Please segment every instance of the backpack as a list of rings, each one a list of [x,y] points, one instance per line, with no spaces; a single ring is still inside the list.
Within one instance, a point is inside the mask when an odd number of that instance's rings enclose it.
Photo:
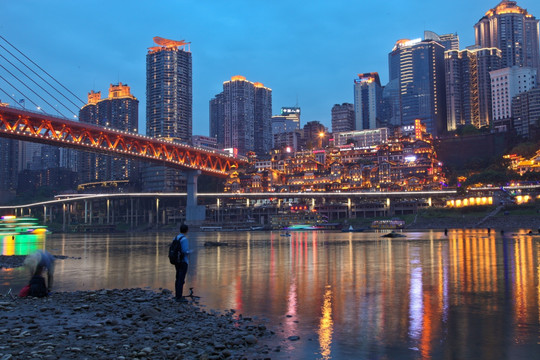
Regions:
[[[173,240],[170,245],[169,248],[169,253],[168,255],[170,263],[176,265],[181,263],[184,259],[184,254],[182,253],[181,246],[181,239],[184,238],[184,235],[177,235]]]
[[[48,295],[48,291],[45,283],[45,279],[41,276],[38,275],[34,275],[31,279],[29,285],[30,287],[28,295],[30,296],[37,297],[44,297]]]

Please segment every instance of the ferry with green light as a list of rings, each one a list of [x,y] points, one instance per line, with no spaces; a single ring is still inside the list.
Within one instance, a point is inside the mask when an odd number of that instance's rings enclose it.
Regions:
[[[38,219],[29,217],[18,217],[11,215],[7,215],[0,217],[0,235],[20,235],[31,234],[36,235],[49,233],[49,231],[45,225],[39,225]]]

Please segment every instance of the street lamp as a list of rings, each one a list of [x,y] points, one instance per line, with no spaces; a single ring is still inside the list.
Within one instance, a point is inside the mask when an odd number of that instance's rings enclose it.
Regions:
[[[322,148],[322,144],[324,136],[325,136],[325,133],[321,131],[318,135],[319,137],[319,148]]]

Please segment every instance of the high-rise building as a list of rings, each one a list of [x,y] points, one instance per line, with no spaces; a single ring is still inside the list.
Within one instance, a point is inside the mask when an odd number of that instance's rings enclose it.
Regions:
[[[439,35],[434,32],[425,30],[424,33],[424,40],[431,40],[435,41],[439,43],[444,47],[446,51],[453,50],[459,50],[459,37],[457,33],[451,34],[447,34]]]
[[[540,135],[540,87],[537,87],[524,92],[514,97],[512,101],[512,110],[513,126],[519,136],[531,139],[537,139]]]
[[[513,97],[532,89],[537,86],[537,69],[531,68],[514,66],[490,72],[493,107],[493,127],[499,131],[508,131],[512,126],[512,101]]]
[[[345,103],[341,104],[335,104],[332,108],[331,113],[331,117],[332,133],[339,132],[353,131],[355,123],[355,116],[354,105],[349,103]]]
[[[215,138],[218,147],[223,148],[225,147],[224,144],[225,133],[224,128],[224,94],[219,92],[214,98],[210,100],[209,106],[210,122],[210,136]]]
[[[302,130],[303,134],[302,141],[302,148],[306,149],[321,148],[327,146],[329,142],[329,135],[326,128],[318,121],[310,121],[305,124]]]
[[[254,95],[255,99],[254,114],[254,151],[258,154],[262,155],[267,153],[271,150],[272,146],[272,91],[261,83],[256,82],[254,85]]]
[[[149,47],[146,59],[146,132],[148,136],[186,143],[191,142],[192,130],[192,55],[190,49],[190,43],[183,41],[177,41],[154,37],[154,41],[157,46]],[[144,191],[153,191],[168,192],[185,190],[186,186],[185,176],[179,171],[161,166],[147,164],[144,168],[142,178]]]
[[[401,124],[400,93],[399,92],[399,79],[397,78],[390,81],[383,87],[381,108],[380,115],[380,123],[381,127],[393,127],[402,125]]]
[[[426,125],[427,131],[435,137],[446,131],[446,99],[444,54],[445,48],[438,42],[431,40],[410,40],[402,39],[397,42],[389,56],[390,80],[399,79],[401,126],[412,126],[418,118]]]
[[[15,195],[18,180],[17,177],[20,170],[18,162],[22,142],[16,140],[4,138],[0,138],[0,203],[4,203],[12,199]]]
[[[374,72],[372,73],[368,73],[358,74],[358,79],[354,79],[354,105],[355,119],[354,130],[359,130],[374,129],[378,127],[378,123],[382,98],[382,89],[378,73]]]
[[[518,6],[516,1],[509,1],[503,0],[494,8],[486,12],[485,16],[481,18],[475,26],[475,33],[476,45],[486,48],[496,47],[502,51],[502,67],[504,68],[513,66],[530,67],[540,70],[539,21],[525,9]]]
[[[500,68],[500,50],[493,48],[489,49],[476,48],[459,51],[455,50],[445,51],[446,86],[447,126],[448,130],[454,130],[459,126],[468,125],[472,125],[478,128],[490,125],[491,121],[491,85],[489,72]]]
[[[101,98],[101,92],[97,92],[91,91],[88,95],[88,103],[82,107],[79,113],[79,118],[81,122],[89,123],[123,131],[138,132],[138,105],[139,101],[131,94],[130,87],[126,84],[119,83],[115,85],[111,84],[107,98]],[[84,183],[100,181],[123,180],[137,180],[136,165],[135,161],[120,157],[86,152],[79,153],[79,181]]]
[[[272,149],[287,148],[287,147],[296,150],[298,146],[300,137],[300,117],[301,109],[298,107],[282,107],[280,115],[272,116]]]
[[[272,90],[261,83],[248,81],[244,76],[238,75],[223,83],[223,92],[211,100],[210,107],[216,109],[211,116],[215,124],[223,124],[223,147],[228,148],[236,148],[241,155],[254,150],[257,154],[265,154],[272,148]],[[221,100],[223,113],[220,112]]]

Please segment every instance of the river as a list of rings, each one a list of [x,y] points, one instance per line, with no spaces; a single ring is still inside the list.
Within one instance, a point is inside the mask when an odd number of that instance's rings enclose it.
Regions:
[[[238,314],[265,319],[282,340],[282,352],[270,354],[273,358],[308,359],[504,359],[535,358],[540,352],[540,237],[523,233],[503,235],[483,229],[450,230],[447,237],[443,232],[406,232],[406,238],[385,239],[375,232],[355,233],[300,231],[287,236],[280,232],[193,232],[188,235],[193,249],[186,287],[192,287],[206,309],[235,309]],[[167,259],[168,246],[174,234],[56,234],[45,237],[25,236],[0,238],[0,254],[21,255],[42,247],[54,254],[68,256],[65,260],[57,260],[54,291],[63,291],[116,288],[174,289],[174,269]],[[4,295],[10,287],[17,292],[28,280],[24,268],[0,269],[0,290]],[[229,246],[205,247],[204,241],[224,242]],[[290,336],[300,336],[298,341],[286,340]]]

